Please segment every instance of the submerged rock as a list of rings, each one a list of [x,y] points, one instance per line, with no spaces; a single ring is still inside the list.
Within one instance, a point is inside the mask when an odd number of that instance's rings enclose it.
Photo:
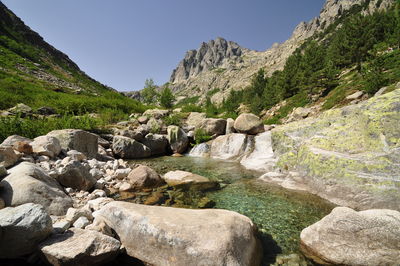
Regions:
[[[115,231],[129,255],[149,264],[162,265],[259,265],[262,252],[260,244],[255,235],[256,228],[250,219],[235,212],[223,210],[196,210],[140,205],[124,202],[111,202],[96,213],[95,221],[103,221]]]
[[[64,215],[68,208],[72,206],[72,200],[69,196],[65,194],[62,188],[56,180],[45,173],[43,169],[36,165],[28,162],[23,162],[9,170],[9,175],[4,179],[0,183],[1,188],[0,193],[0,197],[4,199],[6,206],[17,206],[23,204],[32,202],[44,206],[50,215]]]
[[[10,207],[0,210],[0,258],[16,258],[34,252],[38,244],[50,235],[53,229],[51,219],[43,207],[38,204],[28,203],[14,208]]]
[[[351,209],[343,207],[339,207],[334,209],[331,213],[318,222],[308,227],[301,232],[301,249],[306,256],[321,264],[348,265],[363,265],[367,266],[384,265],[397,265],[400,260],[400,213],[392,210],[382,210],[376,209],[357,212]]]
[[[205,190],[215,188],[218,186],[217,182],[209,180],[208,178],[199,175],[184,171],[176,170],[178,171],[171,171],[167,173],[163,176],[163,178],[169,186],[184,188],[189,188],[201,190]]]
[[[120,242],[114,238],[92,230],[86,230],[71,228],[71,229],[62,234],[55,234],[40,245],[40,250],[49,264],[62,266],[73,265],[85,266],[98,265],[102,265],[114,259],[118,255],[120,247]]]

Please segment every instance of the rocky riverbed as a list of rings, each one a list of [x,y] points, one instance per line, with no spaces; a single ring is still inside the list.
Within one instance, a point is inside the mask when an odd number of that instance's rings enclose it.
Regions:
[[[24,261],[35,264],[48,263],[55,265],[92,265],[113,262],[124,253],[126,258],[152,265],[260,265],[263,255],[273,254],[268,261],[280,265],[294,263],[303,264],[298,258],[274,257],[280,252],[265,244],[265,235],[272,235],[270,242],[288,251],[293,251],[291,240],[281,236],[278,231],[289,231],[296,227],[297,241],[304,255],[316,262],[326,264],[365,265],[395,265],[400,259],[400,230],[398,162],[399,140],[399,113],[400,91],[396,90],[356,105],[326,112],[317,119],[313,118],[274,128],[263,126],[259,118],[251,114],[242,114],[236,120],[208,118],[198,113],[190,113],[177,125],[166,126],[163,118],[173,115],[169,110],[149,110],[142,114],[133,114],[131,119],[112,126],[113,134],[98,135],[80,130],[71,129],[54,131],[31,140],[20,136],[10,136],[0,146],[0,259],[2,264]],[[187,167],[178,163],[176,167],[129,160],[169,154],[178,162],[194,141],[197,129],[210,136],[211,140],[193,148],[189,155],[221,160],[212,167],[215,171],[196,171],[196,162]],[[312,192],[341,206],[351,207],[356,210],[340,207],[318,222],[331,208],[319,212],[312,220],[301,220],[302,212],[315,211],[315,204],[300,203],[307,197],[304,191]],[[259,206],[269,205],[290,213],[295,201],[300,201],[298,214],[288,215],[293,227],[287,227],[275,222],[266,226],[263,221],[273,218],[273,211],[260,215],[266,209]],[[274,192],[266,184],[273,183],[298,192],[281,194],[289,200],[273,205]],[[242,180],[241,171],[254,173],[261,178]],[[211,175],[206,172],[217,172],[226,167],[227,173]],[[236,167],[229,169],[227,161],[234,162]],[[161,161],[168,164],[168,156]]]

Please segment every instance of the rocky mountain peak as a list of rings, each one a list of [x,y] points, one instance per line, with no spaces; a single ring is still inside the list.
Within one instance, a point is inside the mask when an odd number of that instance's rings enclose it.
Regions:
[[[203,42],[197,50],[189,50],[186,54],[184,58],[179,64],[177,68],[172,73],[170,81],[173,83],[182,81],[186,80],[191,77],[195,76],[205,70],[209,70],[221,66],[225,60],[229,60],[236,59],[242,55],[247,49],[239,46],[236,42],[228,41],[221,37],[219,37],[214,40],[210,40],[208,43]]]

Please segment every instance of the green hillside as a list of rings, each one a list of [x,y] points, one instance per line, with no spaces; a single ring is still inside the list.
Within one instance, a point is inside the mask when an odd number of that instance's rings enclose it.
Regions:
[[[89,77],[73,62],[67,56],[44,41],[42,37],[27,26],[4,5],[0,1],[0,111],[14,106],[19,103],[25,103],[34,109],[44,106],[53,107],[59,113],[67,112],[77,114],[96,112],[97,113],[108,113],[127,114],[143,110],[143,106],[135,100],[130,99]]]

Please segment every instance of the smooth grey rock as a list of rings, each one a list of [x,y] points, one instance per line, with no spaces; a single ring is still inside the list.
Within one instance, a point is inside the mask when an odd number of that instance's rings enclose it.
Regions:
[[[256,228],[250,219],[233,211],[211,209],[207,210],[196,210],[140,205],[131,203],[114,201],[108,204],[96,213],[95,221],[103,221],[115,231],[129,255],[149,264],[156,265],[238,265],[259,265],[262,252],[260,244],[255,235]]]
[[[115,136],[113,140],[112,148],[114,155],[120,158],[125,159],[133,159],[150,157],[151,155],[151,150],[146,146],[132,139],[126,137],[120,136]]]
[[[65,187],[69,187],[75,189],[88,191],[93,187],[97,180],[90,173],[87,167],[86,167],[80,162],[76,161],[72,161],[63,167],[58,170],[58,174],[57,179],[59,183]]]
[[[149,167],[144,165],[142,165],[137,167],[131,171],[126,179],[127,181],[131,186],[130,188],[136,189],[151,188],[156,187],[162,184],[164,182],[163,181],[159,175],[159,174]]]
[[[206,113],[192,112],[191,112],[188,117],[186,121],[186,123],[188,126],[192,126],[196,128],[198,128],[204,119],[206,119]]]
[[[253,136],[249,136],[244,134],[234,133],[235,134],[226,135],[217,137],[212,143],[211,146],[210,157],[218,159],[231,160],[238,160],[253,150],[254,146]]]
[[[72,160],[76,161],[80,161],[80,162],[85,160],[87,159],[86,155],[78,151],[74,150],[71,150],[67,152],[67,154]]]
[[[239,117],[235,120],[234,127],[237,132],[242,133],[253,135],[264,132],[264,126],[262,122],[259,117],[253,114],[249,113],[246,113],[239,115]]]
[[[69,208],[66,214],[65,219],[71,223],[72,224],[74,224],[76,220],[77,220],[82,217],[84,217],[91,221],[93,218],[91,210],[87,207],[76,209],[78,208]]]
[[[204,130],[206,134],[212,136],[216,135],[216,136],[220,135],[224,135],[226,131],[226,125],[227,123],[225,119],[211,118],[207,118],[203,120],[198,127],[203,130]]]
[[[306,256],[321,264],[346,265],[363,265],[367,266],[384,265],[397,265],[400,260],[400,212],[392,210],[374,209],[357,212],[349,208],[343,207],[337,207],[326,217],[314,224],[304,229],[301,233],[301,249]]]
[[[45,135],[47,136],[40,136],[34,139],[30,144],[32,147],[34,153],[41,155],[47,156],[51,158],[57,157],[61,151],[61,146],[60,141],[55,137],[49,136]]]
[[[358,91],[346,97],[347,100],[355,100],[361,98],[364,94],[364,92],[360,91]]]
[[[0,258],[16,258],[25,255],[27,255],[35,251],[37,245],[52,233],[52,221],[49,215],[40,204],[27,203],[14,208],[10,207],[0,210]]]
[[[85,154],[89,158],[96,158],[98,151],[98,136],[94,134],[82,130],[70,129],[65,129],[63,130],[56,130],[49,133],[46,135],[55,137],[59,140],[62,148],[66,150],[76,150]]]
[[[46,174],[43,169],[36,165],[28,162],[23,162],[18,165],[10,169],[9,170],[9,175],[0,182],[1,189],[0,192],[0,197],[4,199],[6,206],[17,206],[23,204],[32,202],[44,206],[50,215],[64,215],[68,208],[72,206],[72,200],[69,196],[65,194],[62,188],[57,181]]]
[[[76,265],[83,266],[102,265],[113,260],[118,255],[120,247],[120,242],[113,238],[92,230],[85,230],[74,228],[71,229],[62,234],[57,234],[53,235],[39,246],[41,252],[49,264],[61,266],[69,266]]]
[[[166,154],[167,149],[168,145],[168,140],[166,136],[164,135],[148,133],[146,136],[141,142],[151,150],[151,155],[153,156],[158,155],[162,155]]]

